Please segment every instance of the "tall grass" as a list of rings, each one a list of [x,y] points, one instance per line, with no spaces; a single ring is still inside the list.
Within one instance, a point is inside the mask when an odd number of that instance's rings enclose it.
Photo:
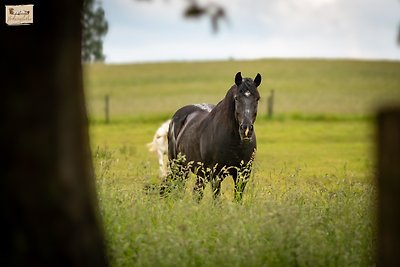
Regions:
[[[305,179],[298,170],[274,172],[267,177],[261,177],[256,173],[246,191],[243,204],[227,201],[214,203],[210,196],[199,203],[195,202],[189,192],[181,198],[160,198],[157,192],[150,194],[143,191],[143,183],[134,182],[129,186],[122,186],[113,172],[113,164],[117,160],[108,149],[98,149],[95,159],[100,204],[106,230],[109,255],[113,266],[370,266],[374,265],[374,227],[375,191],[372,186],[364,183],[353,182],[343,172],[340,176],[327,175]],[[139,177],[147,174],[139,173]]]
[[[228,177],[222,184],[221,202],[213,203],[210,185],[206,187],[204,199],[199,203],[195,202],[191,193],[195,177],[190,177],[182,198],[160,198],[156,189],[153,193],[143,189],[149,184],[160,184],[156,156],[149,153],[145,144],[151,140],[158,123],[150,121],[124,121],[114,124],[95,124],[91,126],[91,132],[100,206],[106,232],[109,255],[113,266],[370,266],[374,265],[375,241],[375,190],[373,180],[372,135],[371,120],[358,118],[339,120],[294,119],[262,120],[256,122],[258,145],[253,174],[245,191],[242,205],[233,202],[233,181]]]

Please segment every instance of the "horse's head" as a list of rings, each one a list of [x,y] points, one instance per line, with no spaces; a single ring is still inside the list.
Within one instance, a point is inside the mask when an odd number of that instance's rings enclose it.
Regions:
[[[258,72],[254,80],[250,78],[242,78],[241,73],[242,72],[238,72],[235,77],[236,90],[234,91],[235,111],[235,117],[237,122],[239,126],[239,133],[242,141],[250,141],[252,138],[254,129],[253,125],[256,119],[257,113],[258,100],[261,98],[257,89],[261,82],[261,76]]]

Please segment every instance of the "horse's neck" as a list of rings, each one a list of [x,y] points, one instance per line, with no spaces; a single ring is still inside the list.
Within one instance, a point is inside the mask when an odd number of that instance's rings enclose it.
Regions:
[[[214,115],[212,119],[216,121],[215,122],[226,130],[228,135],[232,132],[238,133],[237,131],[238,127],[235,116],[235,105],[233,100],[233,96],[229,94],[227,94],[225,98],[213,109]]]

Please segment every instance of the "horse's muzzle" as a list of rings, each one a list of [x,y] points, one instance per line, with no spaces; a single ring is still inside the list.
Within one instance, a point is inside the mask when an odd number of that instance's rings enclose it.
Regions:
[[[241,124],[240,127],[239,131],[240,135],[242,141],[250,141],[252,139],[254,128],[252,124],[246,125],[248,124]]]

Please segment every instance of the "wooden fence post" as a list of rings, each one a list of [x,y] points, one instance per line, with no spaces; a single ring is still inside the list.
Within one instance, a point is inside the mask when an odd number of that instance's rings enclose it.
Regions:
[[[377,266],[400,266],[400,107],[395,108],[389,108],[381,110],[378,115],[377,152],[378,160],[377,158],[378,175],[377,179],[378,189],[378,245]]]
[[[268,118],[272,118],[273,114],[274,100],[274,89],[272,89],[270,95],[268,97],[267,102],[267,106]]]
[[[109,94],[105,95],[105,123],[108,124],[109,124],[110,121],[109,116],[109,95],[107,95]]]

